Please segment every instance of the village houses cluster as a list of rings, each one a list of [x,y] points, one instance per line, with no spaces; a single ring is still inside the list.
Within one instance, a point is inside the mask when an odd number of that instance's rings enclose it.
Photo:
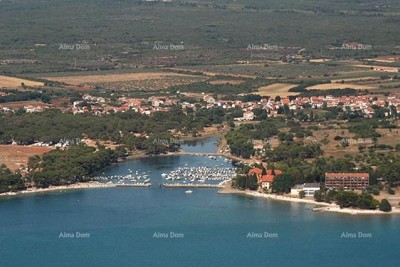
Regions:
[[[90,113],[101,116],[114,112],[125,112],[131,110],[147,115],[150,115],[155,112],[165,112],[169,111],[171,106],[175,105],[179,105],[183,108],[190,108],[194,110],[201,108],[205,109],[216,108],[230,109],[235,108],[243,110],[243,116],[234,119],[238,121],[251,121],[255,119],[254,109],[260,109],[265,110],[270,117],[283,117],[282,111],[284,107],[295,112],[306,108],[319,109],[333,107],[341,107],[344,111],[348,111],[352,112],[359,111],[366,117],[372,117],[376,110],[372,107],[387,107],[391,106],[395,108],[398,114],[400,114],[400,98],[394,95],[382,96],[384,95],[370,95],[348,96],[335,97],[333,96],[321,96],[286,98],[263,98],[259,101],[244,102],[239,100],[232,100],[216,99],[209,95],[195,96],[194,98],[189,92],[185,96],[197,99],[195,103],[191,102],[181,101],[176,97],[158,97],[154,96],[147,98],[139,98],[121,97],[112,103],[110,99],[102,97],[92,96],[88,94],[83,95],[82,99],[75,101],[67,107],[57,107],[65,112],[72,112],[73,114],[86,113]],[[27,113],[40,112],[52,107],[39,102],[37,105],[31,104],[22,107]],[[18,110],[6,104],[0,104],[0,112],[14,112]],[[392,109],[388,109],[384,116],[392,116]]]

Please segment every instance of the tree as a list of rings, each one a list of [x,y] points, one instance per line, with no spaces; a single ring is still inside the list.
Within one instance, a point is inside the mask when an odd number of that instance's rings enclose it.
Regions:
[[[303,190],[299,192],[299,196],[301,200],[302,199],[306,196],[305,190],[304,192]]]
[[[362,193],[362,194],[358,196],[358,198],[356,202],[356,206],[361,209],[368,209],[375,210],[379,204],[380,203],[376,200],[369,194],[365,192]]]
[[[319,190],[317,190],[316,192],[315,190],[314,197],[315,201],[319,202],[323,202],[325,198],[325,193],[323,191]]]
[[[291,175],[286,174],[282,174],[277,176],[276,176],[274,181],[272,182],[272,186],[271,188],[273,193],[289,193],[291,188],[294,186],[294,177]]]
[[[338,198],[337,197],[338,192],[337,191],[333,189],[334,190],[328,190],[325,197],[325,202],[330,203],[333,201],[334,201]]]
[[[392,208],[390,204],[387,199],[382,199],[382,200],[379,206],[379,210],[385,212],[389,212],[393,209]]]
[[[340,207],[341,208],[355,207],[357,206],[356,203],[358,199],[358,194],[352,191],[340,191],[337,196],[337,203]]]
[[[266,175],[267,173],[267,171],[263,165],[262,167],[262,175]]]
[[[246,177],[246,188],[250,189],[251,190],[257,190],[258,188],[258,182],[257,178],[255,174],[251,175],[250,175]]]

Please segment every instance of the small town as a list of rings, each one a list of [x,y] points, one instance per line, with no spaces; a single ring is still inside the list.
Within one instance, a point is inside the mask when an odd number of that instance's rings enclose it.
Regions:
[[[42,112],[46,109],[55,108],[65,112],[71,112],[75,114],[89,113],[99,116],[117,112],[125,112],[131,110],[142,114],[149,115],[155,112],[168,112],[173,105],[178,105],[184,109],[189,108],[194,110],[203,109],[221,108],[227,110],[237,108],[243,110],[243,116],[234,119],[238,121],[251,121],[256,118],[252,110],[257,109],[265,110],[269,117],[284,117],[284,108],[294,112],[305,109],[319,109],[335,107],[339,107],[348,112],[359,112],[366,118],[370,118],[374,115],[375,111],[374,107],[387,108],[387,112],[383,113],[385,117],[393,116],[398,113],[400,114],[400,98],[395,95],[369,95],[347,96],[336,97],[332,96],[322,96],[282,98],[278,97],[272,98],[263,98],[258,101],[253,101],[245,102],[238,100],[233,101],[221,99],[217,100],[213,97],[209,95],[200,96],[184,92],[184,96],[192,98],[198,102],[192,103],[180,101],[178,97],[160,97],[152,96],[147,99],[123,97],[118,98],[116,105],[110,105],[110,99],[84,94],[81,100],[75,101],[67,107],[56,107],[38,102],[38,106],[30,105],[21,107],[26,113]],[[4,113],[17,111],[18,110],[1,103],[0,112]]]

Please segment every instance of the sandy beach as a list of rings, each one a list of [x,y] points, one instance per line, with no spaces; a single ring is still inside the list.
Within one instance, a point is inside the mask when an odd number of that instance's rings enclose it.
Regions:
[[[348,208],[341,208],[336,204],[333,203],[317,202],[315,200],[307,199],[303,199],[292,197],[273,194],[269,194],[248,190],[239,190],[231,187],[231,183],[226,183],[224,188],[218,191],[218,193],[223,194],[241,194],[249,196],[276,200],[280,201],[284,201],[296,203],[310,204],[316,206],[312,211],[319,212],[333,212],[345,214],[356,215],[400,215],[400,209],[393,207],[391,212],[384,212],[377,210],[364,210]]]
[[[69,190],[91,189],[98,188],[104,188],[115,187],[115,185],[113,184],[108,184],[100,183],[96,181],[90,181],[92,182],[87,182],[83,183],[83,182],[69,185],[57,186],[51,186],[47,188],[29,188],[26,190],[21,191],[17,192],[9,192],[0,194],[0,196],[12,196],[26,194],[30,194],[48,192],[64,191]]]

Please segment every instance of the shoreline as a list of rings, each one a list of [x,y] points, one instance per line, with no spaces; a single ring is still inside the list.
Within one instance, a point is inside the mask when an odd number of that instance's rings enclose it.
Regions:
[[[268,194],[257,192],[258,191],[242,190],[236,189],[231,187],[231,183],[226,183],[225,187],[218,191],[219,194],[239,194],[259,198],[271,199],[279,201],[314,205],[313,212],[331,212],[343,214],[354,215],[400,215],[400,210],[393,206],[391,212],[385,212],[378,210],[365,210],[349,208],[340,208],[339,205],[333,203],[317,202],[315,200],[307,199],[303,199],[273,194]]]
[[[68,191],[73,190],[90,189],[103,188],[107,188],[116,187],[116,185],[112,184],[106,184],[100,183],[96,181],[90,181],[88,182],[82,182],[69,185],[54,186],[50,186],[47,188],[29,188],[25,190],[16,192],[10,192],[2,193],[1,192],[0,197],[9,196],[16,196],[30,194],[43,193],[47,192]]]

